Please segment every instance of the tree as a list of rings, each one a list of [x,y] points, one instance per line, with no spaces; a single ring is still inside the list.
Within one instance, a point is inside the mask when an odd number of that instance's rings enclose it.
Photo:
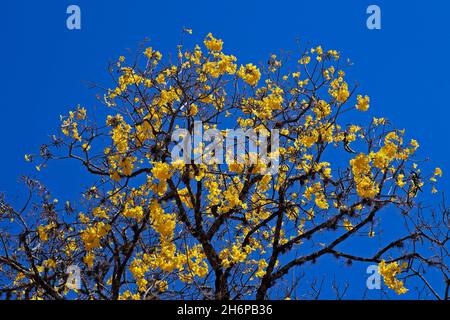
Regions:
[[[446,264],[449,217],[445,207],[434,211],[422,208],[418,200],[423,192],[435,191],[436,178],[443,176],[440,169],[422,171],[413,159],[419,145],[416,140],[406,141],[404,131],[395,129],[383,118],[375,118],[366,126],[347,124],[353,113],[367,111],[370,97],[357,94],[357,86],[351,87],[344,78],[350,63],[343,63],[339,52],[318,47],[297,54],[298,63],[291,63],[293,54],[270,57],[266,65],[238,64],[236,57],[223,52],[223,42],[210,34],[204,39],[204,46],[191,49],[179,44],[176,56],[165,59],[160,52],[148,46],[131,64],[123,56],[109,69],[115,85],[103,91],[102,101],[109,112],[106,122],[96,123],[80,105],[63,118],[60,130],[49,144],[41,146],[40,155],[26,155],[26,160],[36,162],[39,171],[51,161],[71,159],[77,161],[95,181],[78,204],[60,204],[40,182],[31,178],[23,178],[29,190],[28,202],[20,211],[2,200],[0,265],[1,293],[8,298],[64,299],[73,287],[67,286],[69,266],[79,267],[80,285],[76,292],[79,299],[193,299],[289,298],[299,296],[293,271],[332,255],[350,263],[376,263],[387,286],[399,294],[406,293],[405,279],[415,277],[422,281],[427,292],[440,299],[447,299],[449,270]],[[181,143],[174,139],[182,128],[191,133],[199,120],[203,130],[216,129],[223,138],[231,130],[256,130],[280,137],[266,145],[269,162],[259,161],[258,155],[249,151],[249,142],[243,141],[244,154],[225,153],[226,162],[202,158],[208,148],[204,142],[193,146],[194,161],[173,160],[173,148]],[[383,236],[382,229],[393,220],[379,217],[385,211],[400,217],[393,240]],[[444,292],[439,292],[426,280],[425,272],[431,269],[442,275]],[[369,242],[365,255],[354,253],[349,247],[363,239]],[[267,171],[269,164],[276,164],[276,172]],[[209,153],[218,157],[220,148]]]

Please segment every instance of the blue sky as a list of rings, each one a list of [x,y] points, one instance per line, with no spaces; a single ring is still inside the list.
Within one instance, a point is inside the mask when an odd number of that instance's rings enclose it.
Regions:
[[[37,175],[35,168],[24,161],[24,154],[36,152],[40,144],[47,142],[59,123],[59,116],[78,104],[91,108],[101,106],[96,100],[96,91],[88,88],[86,82],[91,81],[100,84],[110,84],[106,65],[130,49],[132,53],[144,38],[150,38],[153,46],[164,52],[173,51],[180,38],[182,27],[191,27],[198,42],[209,32],[225,41],[225,50],[237,56],[240,62],[265,62],[271,53],[278,53],[281,49],[294,50],[296,38],[303,44],[321,45],[327,49],[337,49],[354,62],[350,78],[360,83],[361,90],[371,96],[371,108],[366,117],[385,116],[420,142],[421,155],[430,157],[445,173],[450,171],[449,165],[448,118],[450,114],[447,94],[450,90],[450,65],[447,59],[450,46],[448,19],[450,3],[443,1],[380,1],[349,0],[335,1],[169,1],[89,1],[85,0],[33,2],[35,1],[4,1],[0,13],[1,63],[1,117],[0,136],[2,147],[0,162],[3,172],[0,181],[0,192],[5,192],[9,200],[16,202],[21,190],[17,183],[19,176],[26,174]],[[69,199],[76,197],[76,191],[89,184],[79,168],[67,162],[54,163],[39,176],[58,198]],[[82,13],[82,29],[74,31],[66,29],[66,7],[71,4],[79,5]],[[367,30],[366,25],[366,8],[371,4],[379,5],[382,11],[382,30]],[[352,273],[344,271],[344,276],[354,280],[364,278],[365,269],[361,268]],[[445,175],[440,190],[449,190]],[[324,274],[332,269],[327,267],[318,271]],[[349,293],[350,297],[357,297],[357,291]]]

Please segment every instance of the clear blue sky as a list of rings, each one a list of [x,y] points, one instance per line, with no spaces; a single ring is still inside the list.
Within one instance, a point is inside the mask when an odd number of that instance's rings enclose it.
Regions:
[[[450,75],[449,53],[450,49],[449,2],[440,0],[428,1],[335,0],[305,1],[139,1],[95,1],[89,0],[29,1],[2,1],[0,13],[1,109],[0,139],[2,145],[0,163],[3,172],[0,179],[0,192],[5,192],[9,200],[16,201],[21,189],[17,185],[18,176],[25,174],[37,175],[33,167],[24,161],[24,154],[36,152],[40,144],[46,142],[59,123],[59,115],[79,104],[89,107],[101,107],[95,99],[96,91],[88,89],[86,81],[109,85],[107,62],[114,60],[129,49],[133,51],[144,38],[150,38],[153,46],[164,52],[173,51],[180,38],[182,27],[190,27],[199,41],[209,32],[224,40],[226,51],[235,54],[241,62],[255,62],[266,61],[269,55],[282,49],[294,49],[297,37],[304,43],[319,44],[328,49],[337,49],[356,63],[351,72],[351,79],[359,82],[363,91],[371,96],[371,109],[366,116],[385,116],[420,142],[421,155],[427,155],[446,173],[450,173],[448,131]],[[87,183],[79,168],[63,162],[53,164],[40,176],[57,198],[70,199]],[[364,267],[352,272],[335,270],[334,263],[319,270],[319,274],[336,274],[363,288],[365,279]],[[66,7],[71,4],[79,4],[82,14],[82,30],[71,31],[66,28]],[[380,5],[382,12],[382,30],[367,30],[366,25],[366,8],[371,4]],[[450,191],[445,175],[440,189]],[[359,297],[356,288],[348,297]]]

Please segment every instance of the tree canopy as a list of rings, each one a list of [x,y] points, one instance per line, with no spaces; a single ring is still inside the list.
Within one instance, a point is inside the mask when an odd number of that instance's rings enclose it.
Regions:
[[[437,178],[442,176],[441,168],[432,169],[416,155],[420,143],[406,137],[405,131],[394,128],[386,118],[363,118],[370,105],[370,98],[347,79],[346,73],[351,64],[337,51],[320,47],[270,56],[265,64],[241,63],[223,47],[223,41],[208,33],[201,46],[179,45],[173,54],[165,56],[154,48],[145,46],[134,57],[121,57],[109,67],[112,83],[107,89],[98,84],[102,102],[109,115],[101,120],[86,107],[79,106],[61,118],[61,126],[50,142],[42,146],[39,153],[24,156],[40,170],[57,160],[77,161],[95,181],[83,194],[79,203],[59,201],[35,178],[23,178],[30,194],[24,207],[17,209],[3,200],[0,218],[0,293],[9,298],[65,299],[73,289],[79,299],[280,299],[302,297],[295,271],[307,264],[320,263],[325,256],[333,256],[349,263],[377,264],[385,284],[398,295],[409,291],[405,279],[416,277],[434,298],[448,298],[447,243],[449,220],[445,207],[423,208],[419,201],[423,194],[437,193]],[[181,129],[191,132],[200,120],[203,131],[215,130],[224,136],[231,130],[279,132],[279,148],[269,145],[269,157],[277,162],[276,173],[267,172],[268,163],[254,161],[245,141],[243,155],[225,155],[226,162],[173,160],[174,133]],[[443,277],[442,293],[425,279],[425,271],[432,269]],[[383,212],[400,217],[393,236],[384,236],[383,231],[391,220],[381,216]],[[76,288],[67,285],[69,267],[74,266],[80,281]],[[193,147],[193,153],[201,156],[209,144],[204,141]],[[354,249],[362,240],[366,246],[364,253]]]

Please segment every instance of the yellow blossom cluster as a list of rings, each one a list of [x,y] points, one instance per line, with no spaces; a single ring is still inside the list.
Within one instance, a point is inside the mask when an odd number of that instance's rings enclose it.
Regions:
[[[71,155],[102,180],[84,194],[89,206],[78,217],[78,225],[67,233],[73,233],[62,248],[67,256],[78,257],[92,272],[96,261],[110,248],[116,249],[118,260],[132,250],[126,261],[127,274],[132,276],[132,286],[120,291],[119,299],[139,299],[149,292],[168,293],[177,280],[187,284],[196,283],[197,278],[209,278],[210,269],[242,267],[242,275],[249,275],[249,281],[257,281],[265,276],[270,254],[280,248],[281,255],[306,241],[303,233],[315,228],[336,213],[349,213],[336,219],[336,227],[324,228],[325,232],[342,231],[352,233],[356,228],[374,237],[373,225],[363,230],[361,222],[369,206],[383,202],[395,204],[410,201],[423,186],[421,171],[415,163],[410,171],[411,157],[420,146],[416,140],[404,143],[402,130],[390,130],[386,118],[373,118],[368,127],[349,123],[344,125],[340,117],[343,112],[368,111],[371,99],[366,95],[353,96],[353,90],[336,61],[341,57],[338,52],[317,46],[305,52],[293,69],[286,73],[284,58],[271,55],[266,67],[240,63],[234,55],[222,53],[224,42],[209,33],[200,46],[188,49],[179,44],[176,59],[162,62],[162,54],[150,46],[140,53],[146,57],[131,64],[121,55],[116,63],[113,87],[105,90],[103,101],[113,112],[106,119],[106,126],[93,126],[84,108],[79,107],[62,120],[63,138],[75,146]],[[181,160],[170,162],[171,134],[177,129],[190,129],[198,119],[203,121],[202,130],[214,129],[225,139],[227,132],[220,127],[232,119],[236,129],[262,131],[279,129],[280,143],[279,151],[269,147],[268,157],[281,161],[276,175],[262,173],[269,165],[255,161],[257,154],[252,152],[237,156],[240,161],[235,161],[235,152],[225,154],[226,163],[185,163]],[[399,264],[382,262],[379,267],[386,284],[400,294],[407,291],[396,277],[401,271]],[[37,227],[38,238],[47,245],[52,237],[64,238],[65,232],[52,232],[58,225],[54,222]],[[45,259],[41,270],[56,268],[58,260]],[[430,179],[432,186],[442,176],[442,169],[436,168]],[[208,146],[202,142],[191,150],[195,154],[202,154]],[[343,169],[331,161],[345,158]],[[211,242],[215,253],[208,252],[206,243]],[[105,137],[106,145],[94,144]],[[33,161],[33,155],[26,155],[26,161]],[[388,189],[393,198],[384,197]],[[116,231],[119,237],[107,237]],[[80,255],[74,253],[80,248],[84,249]]]
[[[405,265],[401,266],[396,262],[387,263],[383,259],[378,265],[380,275],[382,276],[385,284],[391,289],[395,291],[398,295],[406,293],[409,290],[404,287],[404,283],[395,277],[402,272],[402,268],[406,267]]]
[[[40,225],[38,228],[38,233],[40,240],[44,242],[47,241],[48,241],[49,237],[48,232],[55,228],[56,226],[57,225],[53,222],[49,223],[51,224],[45,225]]]
[[[347,82],[343,81],[343,76],[339,76],[341,77],[335,79],[330,83],[329,94],[339,103],[345,103],[349,97],[351,95],[350,94]]]
[[[237,75],[241,78],[247,83],[252,86],[256,86],[260,79],[261,75],[261,73],[257,67],[250,63],[244,66],[242,65],[239,69],[237,73]]]
[[[356,109],[360,110],[361,111],[367,111],[369,107],[370,97],[366,95],[364,98],[362,95],[358,95],[357,98],[357,102]]]
[[[324,189],[321,183],[319,182],[318,182],[306,188],[304,193],[304,197],[310,201],[312,200],[312,196],[314,195],[315,197],[314,201],[317,206],[322,209],[328,209],[329,205],[325,197],[324,193]]]
[[[218,52],[222,50],[223,45],[223,41],[221,39],[217,39],[210,33],[209,33],[204,41],[205,46],[209,49],[209,50]]]
[[[350,161],[352,171],[356,185],[358,195],[363,198],[374,198],[379,191],[379,188],[375,181],[371,180],[371,174],[370,157],[364,154],[365,153],[360,153],[359,155]]]
[[[86,250],[91,250],[100,247],[100,242],[102,238],[106,236],[109,231],[110,231],[111,227],[103,222],[98,222],[96,223],[95,223],[91,226],[83,230],[80,237],[83,242],[84,246]]]
[[[225,248],[220,252],[219,256],[222,262],[222,265],[227,268],[228,267],[233,264],[239,263],[240,262],[244,262],[246,259],[251,250],[251,247],[249,246],[242,248],[237,244],[235,244],[230,248]]]

